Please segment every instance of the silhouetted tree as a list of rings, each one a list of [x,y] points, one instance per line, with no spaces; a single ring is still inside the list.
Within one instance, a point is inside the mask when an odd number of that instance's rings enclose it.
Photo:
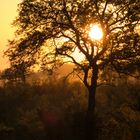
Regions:
[[[89,93],[88,108],[87,113],[89,117],[94,112],[95,106],[95,98],[96,88],[98,84],[98,78],[103,70],[107,67],[120,73],[131,75],[134,70],[140,67],[140,37],[135,28],[139,28],[140,20],[140,0],[99,0],[52,0],[23,0],[19,5],[18,11],[19,13],[16,19],[13,24],[17,27],[16,36],[14,40],[10,42],[10,47],[6,53],[10,59],[14,63],[18,63],[23,60],[30,61],[34,61],[39,64],[44,66],[48,69],[53,69],[51,68],[57,67],[57,64],[62,64],[71,62],[75,64],[74,71],[78,73]],[[103,37],[101,40],[91,39],[89,36],[89,31],[92,24],[98,24],[101,28],[103,32]],[[72,55],[75,50],[77,50],[84,55],[85,59],[80,62]]]
[[[25,83],[26,79],[26,75],[29,73],[29,69],[26,69],[32,64],[28,62],[23,62],[25,61],[22,62],[18,64],[16,64],[12,65],[11,63],[11,67],[6,69],[2,72],[1,77],[2,79],[6,79],[10,81],[21,81]]]

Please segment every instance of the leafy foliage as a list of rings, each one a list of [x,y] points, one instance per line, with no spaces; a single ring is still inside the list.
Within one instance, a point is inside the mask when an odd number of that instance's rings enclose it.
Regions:
[[[49,69],[54,68],[54,63],[60,62],[57,64],[62,64],[70,61],[77,65],[77,70],[83,73],[83,81],[87,87],[93,84],[88,82],[89,77],[92,80],[89,76],[90,70],[95,72],[96,67],[100,70],[109,65],[112,69],[117,71],[120,73],[131,74],[135,69],[139,69],[140,63],[139,59],[140,53],[140,37],[136,30],[140,23],[139,19],[140,19],[139,15],[140,3],[138,0],[112,0],[114,1],[104,0],[99,1],[93,0],[77,0],[79,1],[71,0],[55,0],[57,1],[44,0],[40,1],[36,0],[24,0],[19,6],[18,10],[19,14],[13,24],[17,26],[16,37],[13,41],[10,42],[10,47],[6,53],[9,57],[12,63],[19,63],[22,61],[31,61],[32,65],[37,63],[37,64],[45,66]],[[102,40],[98,41],[90,39],[88,33],[90,29],[91,24],[99,24],[103,31],[104,36],[103,36]],[[78,48],[79,52],[83,53],[85,57],[85,60],[78,62],[72,55],[76,48]],[[55,64],[55,68],[57,65]]]

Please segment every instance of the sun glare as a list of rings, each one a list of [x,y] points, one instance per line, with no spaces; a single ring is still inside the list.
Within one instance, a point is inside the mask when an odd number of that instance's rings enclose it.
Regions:
[[[91,25],[90,31],[89,32],[89,36],[91,39],[100,40],[101,40],[103,36],[103,32],[101,28],[97,25]]]

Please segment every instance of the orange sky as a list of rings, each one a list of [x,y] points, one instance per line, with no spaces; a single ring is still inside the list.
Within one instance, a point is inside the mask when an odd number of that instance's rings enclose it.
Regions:
[[[0,70],[2,70],[8,67],[8,60],[7,58],[3,56],[3,52],[7,49],[8,39],[12,39],[14,37],[14,33],[15,29],[11,26],[12,21],[14,20],[17,14],[17,4],[21,2],[23,0],[0,0]],[[78,58],[84,58],[82,57],[78,56],[80,57]],[[82,55],[80,54],[78,54],[78,55]],[[77,52],[76,54],[77,56]]]
[[[0,70],[2,70],[6,68],[7,66],[8,68],[8,59],[6,59],[3,55],[4,50],[6,50],[7,46],[7,40],[12,38],[14,34],[14,28],[12,28],[11,24],[15,17],[17,13],[17,4],[21,2],[21,0],[0,0]]]

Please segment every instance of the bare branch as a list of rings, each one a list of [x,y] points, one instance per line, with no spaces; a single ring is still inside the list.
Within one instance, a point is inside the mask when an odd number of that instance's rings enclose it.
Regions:
[[[102,12],[102,18],[104,18],[104,15],[108,4],[109,0],[106,0],[105,5]]]
[[[109,83],[101,83],[96,86],[98,87],[103,86],[107,86],[116,87],[116,85],[112,83],[113,84]]]

